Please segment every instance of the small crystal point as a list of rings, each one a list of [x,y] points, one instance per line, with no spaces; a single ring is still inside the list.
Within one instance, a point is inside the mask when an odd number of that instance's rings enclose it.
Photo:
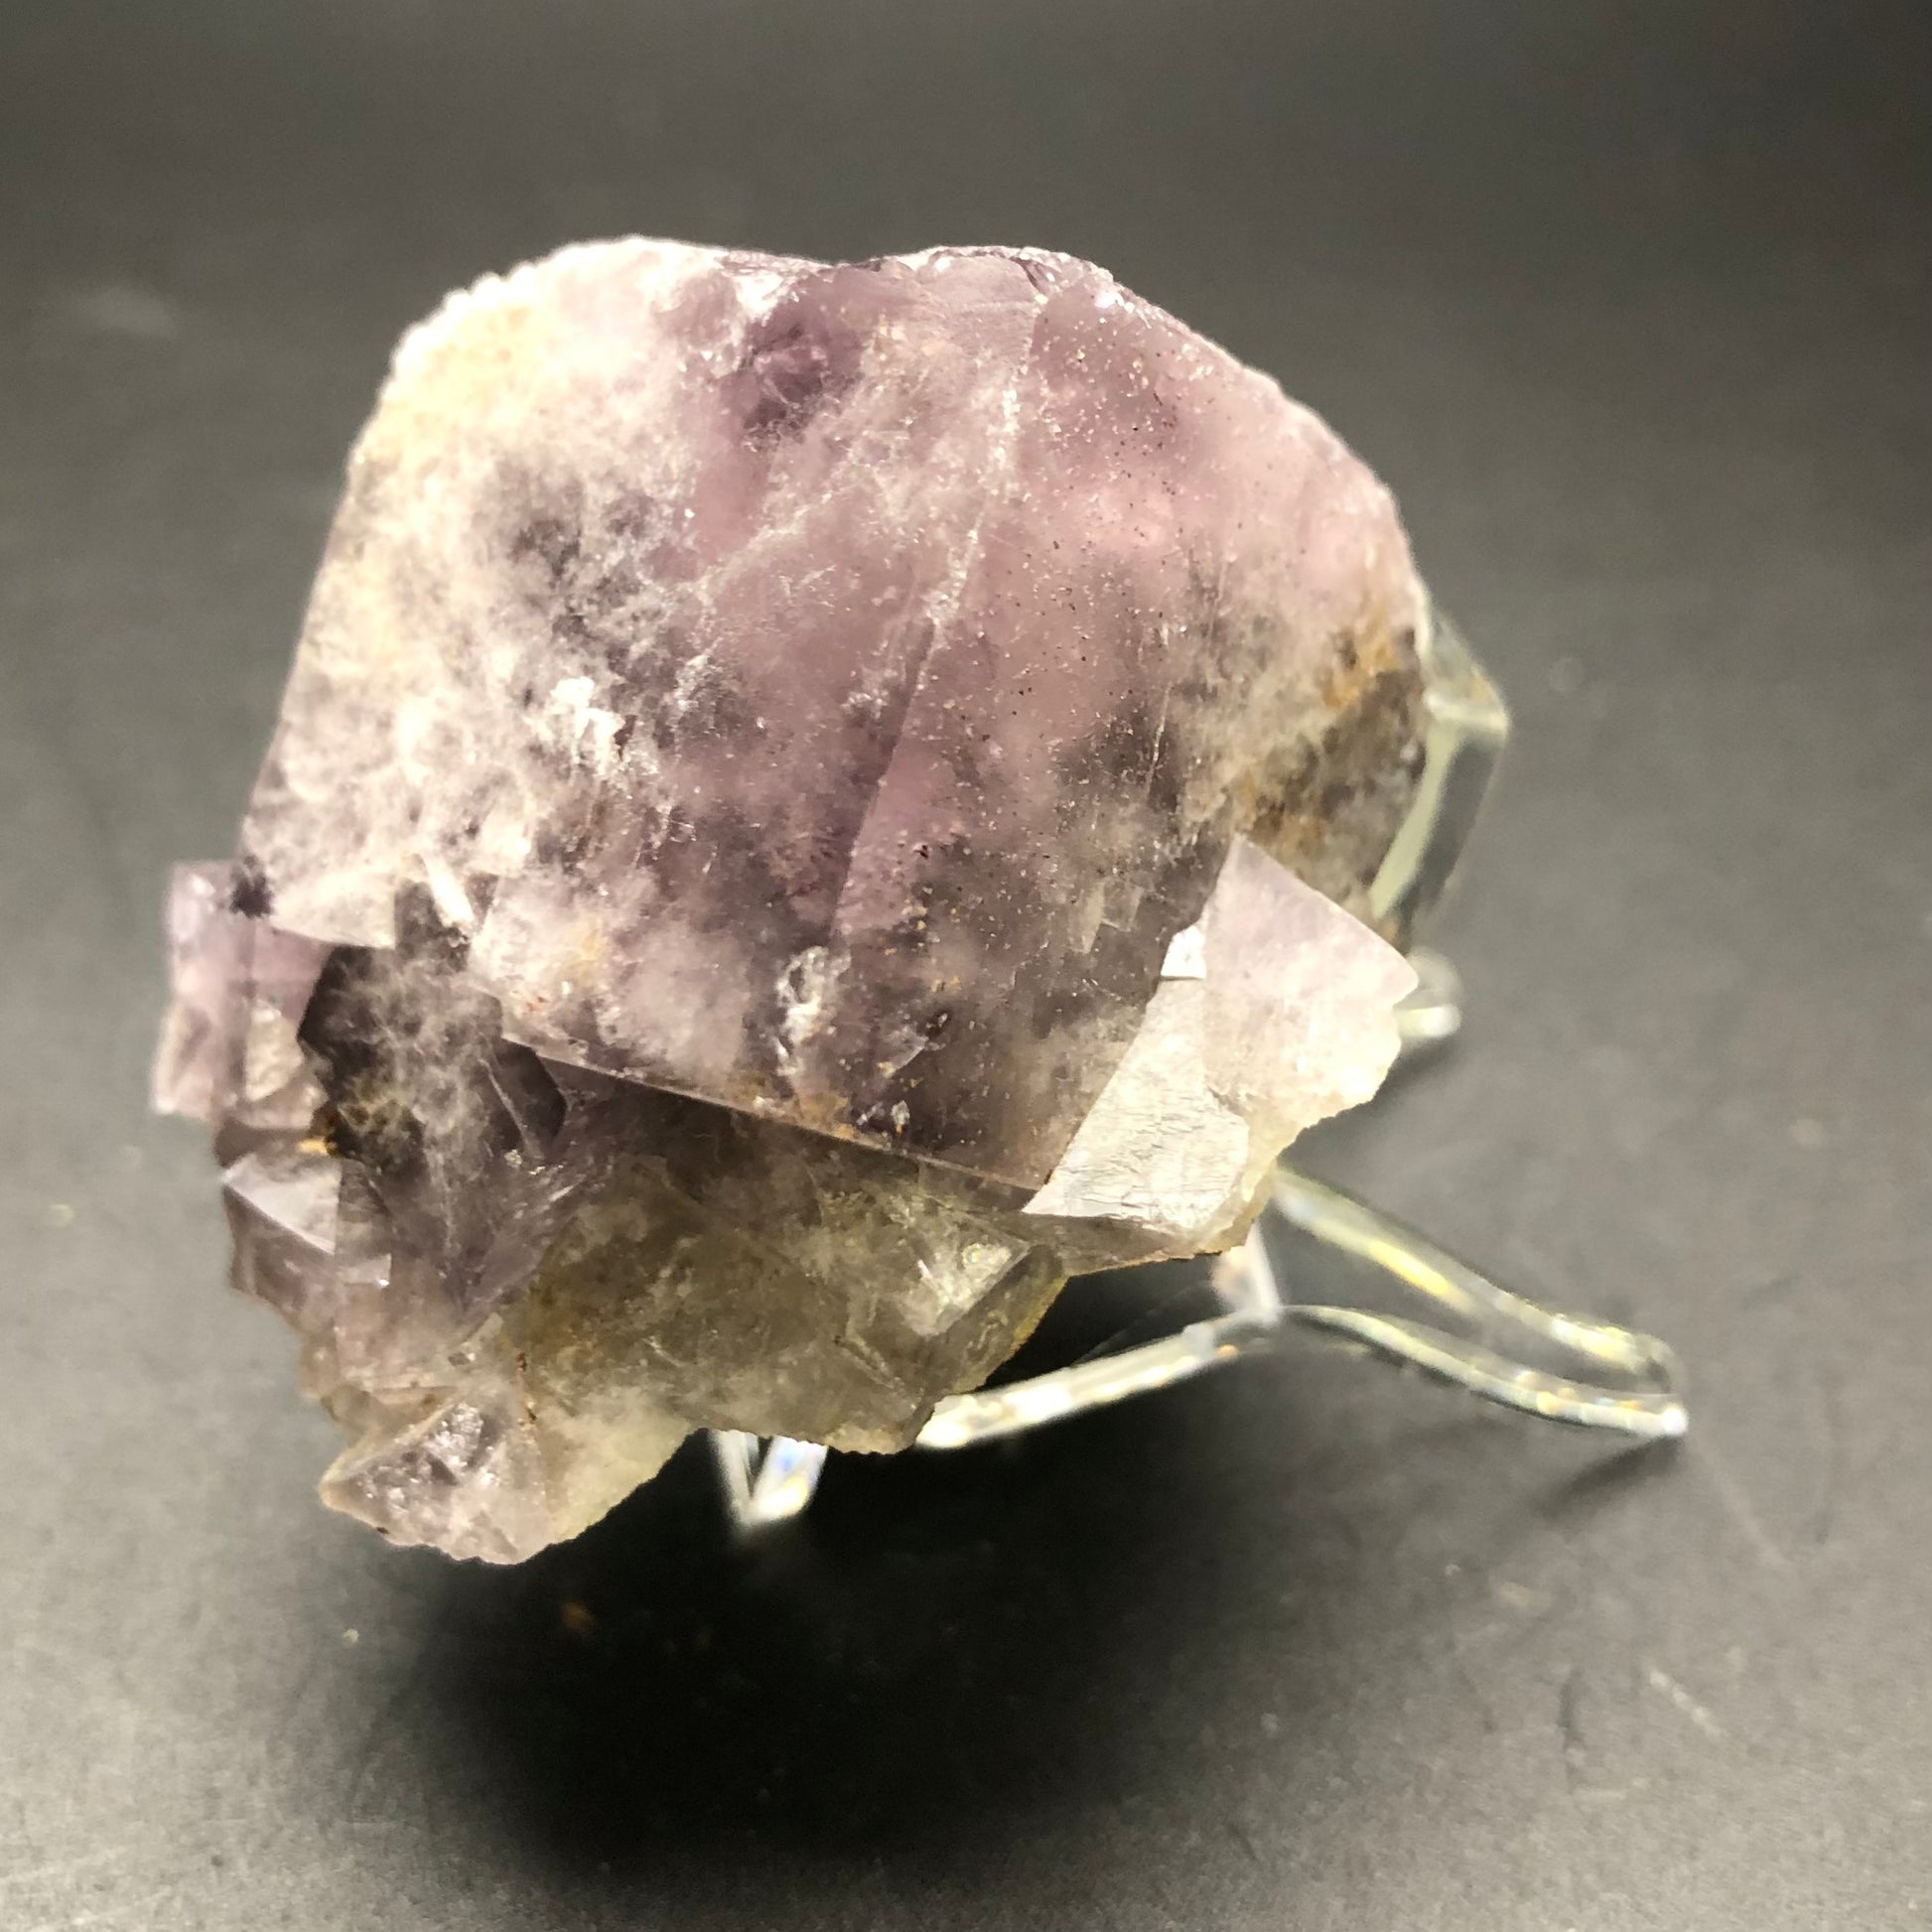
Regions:
[[[351,1435],[324,1495],[397,1539],[511,1562],[595,1519],[700,1426],[880,1450],[907,1444],[941,1395],[978,1385],[1027,1333],[1069,1273],[1235,1241],[1275,1154],[1309,1123],[1371,1094],[1397,1048],[1393,1011],[1414,975],[1361,920],[1421,771],[1429,611],[1389,494],[1314,415],[1092,265],[1035,250],[953,249],[843,266],[636,240],[574,248],[459,295],[406,338],[355,454],[235,865],[181,868],[170,908],[174,995],[156,1070],[156,1104],[216,1125],[241,1286],[284,1311],[305,1338],[304,1380]]]

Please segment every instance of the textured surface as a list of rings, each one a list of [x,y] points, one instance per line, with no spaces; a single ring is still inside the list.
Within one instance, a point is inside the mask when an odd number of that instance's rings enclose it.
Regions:
[[[1397,1051],[1393,1009],[1415,976],[1394,948],[1245,840],[1237,840],[1196,925],[1177,938],[1140,1032],[1041,1192],[550,1060],[501,1035],[499,1004],[475,982],[464,936],[439,920],[425,889],[402,890],[388,946],[334,946],[288,933],[259,911],[259,884],[234,864],[177,867],[168,911],[174,988],[153,1079],[157,1105],[212,1125],[238,1289],[282,1312],[302,1338],[302,1382],[350,1439],[321,1481],[324,1500],[399,1542],[510,1563],[579,1532],[658,1470],[691,1429],[731,1429],[882,1452],[905,1448],[943,1395],[978,1386],[1034,1328],[1069,1274],[1221,1247],[1240,1235],[1276,1151],[1322,1117],[1371,1097]]]
[[[1237,835],[1357,908],[1412,795],[1421,760],[1423,594],[1389,494],[1324,425],[1263,377],[1087,263],[1039,250],[947,248],[841,265],[636,238],[579,245],[458,293],[406,337],[352,459],[241,847],[275,921],[312,937],[384,949],[394,942],[398,892],[426,879],[440,916],[468,947],[468,978],[502,1004],[505,1035],[548,1055],[1037,1187],[1137,1034],[1171,937],[1197,917]]]
[[[399,1542],[508,1563],[577,1533],[656,1472],[691,1429],[730,1429],[879,1452],[906,1448],[942,1396],[978,1386],[1028,1336],[1069,1274],[1223,1248],[1242,1234],[1277,1153],[1314,1123],[1371,1097],[1397,1053],[1394,1008],[1416,979],[1405,959],[1364,925],[1243,838],[1235,840],[1196,924],[1175,935],[1138,1032],[1041,1191],[672,1093],[539,1054],[502,1035],[502,1007],[478,981],[469,937],[441,920],[425,887],[402,887],[385,946],[334,945],[290,933],[261,911],[260,878],[237,864],[177,867],[168,909],[172,986],[153,1080],[157,1106],[210,1125],[234,1248],[231,1281],[284,1315],[302,1338],[302,1381],[350,1438],[321,1483],[324,1499]]]
[[[1927,868],[1930,530],[1925,10],[1702,6],[1026,7],[478,5],[451,46],[433,8],[16,5],[0,9],[0,1924],[35,1932],[800,1927],[805,1932],[1085,1927],[1785,1932],[1925,1924],[1932,1545]],[[308,1503],[331,1430],[287,1400],[288,1334],[218,1292],[226,1237],[194,1136],[143,1115],[157,1005],[154,902],[172,858],[225,849],[272,712],[347,446],[399,329],[480,264],[637,225],[849,256],[942,234],[1034,234],[1090,256],[1297,385],[1397,488],[1439,591],[1513,698],[1520,730],[1447,939],[1470,981],[1470,1036],[1311,1150],[1311,1159],[1516,1281],[1670,1334],[1691,1363],[1697,1430],[1677,1455],[1626,1460],[1313,1347],[1006,1453],[835,1466],[808,1534],[743,1560],[724,1547],[707,1468],[683,1461],[584,1542],[507,1576],[387,1550]]]
[[[1238,1240],[1271,1163],[1304,1129],[1374,1094],[1397,1051],[1393,1010],[1415,975],[1361,918],[1422,774],[1428,607],[1388,491],[1308,409],[1090,263],[1039,250],[954,248],[841,264],[636,238],[576,245],[457,292],[405,336],[355,449],[234,865],[177,868],[167,917],[173,986],[154,1076],[156,1106],[213,1127],[242,1290],[282,1311],[302,1336],[304,1383],[351,1438],[321,1492],[394,1540],[509,1563],[578,1532],[657,1470],[693,1427],[891,1451],[1011,1354],[1070,1273]]]

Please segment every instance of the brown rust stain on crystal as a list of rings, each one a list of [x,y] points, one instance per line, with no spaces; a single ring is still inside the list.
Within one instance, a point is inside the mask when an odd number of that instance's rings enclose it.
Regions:
[[[1338,901],[1357,910],[1415,795],[1422,769],[1425,736],[1424,679],[1413,630],[1379,627],[1341,637],[1318,691],[1329,720],[1315,740],[1284,745],[1278,755],[1243,776],[1233,798],[1237,824],[1263,851]]]

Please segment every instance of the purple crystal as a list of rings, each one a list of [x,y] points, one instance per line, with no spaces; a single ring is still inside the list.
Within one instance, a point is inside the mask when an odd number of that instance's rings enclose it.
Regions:
[[[1045,1180],[1135,1032],[1172,934],[1194,920],[1237,833],[1344,901],[1363,885],[1409,799],[1419,750],[1421,594],[1390,497],[1324,426],[1261,377],[1088,265],[1034,251],[955,250],[844,267],[633,241],[575,249],[460,297],[403,343],[387,394],[358,447],[243,844],[284,923],[321,937],[386,947],[401,887],[426,880],[514,1036],[547,1054],[1036,1186]]]
[[[356,451],[235,866],[181,868],[170,909],[175,995],[156,1071],[157,1104],[215,1124],[242,1287],[281,1310],[305,1336],[305,1380],[354,1436],[324,1493],[398,1538],[509,1561],[590,1521],[702,1425],[884,1449],[908,1442],[936,1399],[997,1367],[1070,1271],[1226,1243],[1283,1141],[1380,1080],[1408,968],[1354,917],[1417,790],[1426,603],[1389,495],[1320,422],[1262,377],[1085,263],[1033,250],[959,249],[839,266],[634,240],[573,249],[458,296],[408,337]]]

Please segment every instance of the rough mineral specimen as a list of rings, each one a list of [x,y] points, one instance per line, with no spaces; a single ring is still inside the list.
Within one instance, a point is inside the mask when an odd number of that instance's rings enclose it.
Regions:
[[[1410,969],[1356,914],[1414,796],[1422,756],[1426,603],[1389,495],[1317,418],[1092,265],[1034,250],[954,249],[839,266],[637,240],[575,248],[460,295],[407,337],[355,454],[235,862],[178,870],[170,915],[175,990],[156,1072],[157,1105],[214,1123],[241,1287],[281,1310],[305,1338],[305,1382],[354,1438],[324,1480],[325,1498],[400,1540],[510,1562],[593,1521],[703,1425],[878,1449],[904,1446],[941,1395],[981,1382],[1025,1335],[1069,1272],[1227,1244],[1283,1144],[1380,1083]]]

